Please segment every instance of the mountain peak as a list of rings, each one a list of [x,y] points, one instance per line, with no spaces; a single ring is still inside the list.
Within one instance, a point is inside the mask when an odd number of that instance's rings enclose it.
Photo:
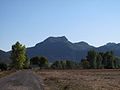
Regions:
[[[73,43],[79,48],[81,49],[79,50],[87,50],[95,48],[94,47],[83,41],[77,43]]]
[[[117,44],[115,43],[110,42],[105,45],[107,46],[113,46]]]
[[[60,36],[62,37],[49,37],[45,40],[43,41],[46,42],[65,42],[69,40],[64,36]]]
[[[49,37],[42,42],[39,43],[34,46],[38,47],[42,44],[44,43],[45,44],[53,43],[57,42],[61,42],[59,43],[64,42],[64,43],[68,42],[68,39],[64,36],[60,36],[62,37]]]
[[[79,42],[74,44],[83,45],[89,45],[89,44],[83,41]]]

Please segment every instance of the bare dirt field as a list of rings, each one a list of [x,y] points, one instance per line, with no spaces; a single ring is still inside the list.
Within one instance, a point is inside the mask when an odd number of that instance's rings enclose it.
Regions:
[[[40,71],[36,71],[36,72],[41,78],[41,75],[43,79],[45,84],[45,90],[120,90],[120,70],[44,70]]]

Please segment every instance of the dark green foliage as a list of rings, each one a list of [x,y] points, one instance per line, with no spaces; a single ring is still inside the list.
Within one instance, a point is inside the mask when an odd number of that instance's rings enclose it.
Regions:
[[[8,67],[7,64],[3,63],[0,63],[0,67],[1,71],[7,70]]]
[[[83,59],[81,60],[82,68],[85,69],[89,69],[90,67],[89,61],[85,59]]]
[[[37,56],[30,59],[30,64],[33,65],[39,65],[40,63],[39,59],[40,60],[41,59]]]
[[[79,64],[73,61],[65,60],[63,61],[55,61],[51,66],[51,68],[56,69],[74,69],[78,68],[79,65],[77,65]]]
[[[62,69],[66,69],[66,61],[60,61],[60,62]]]
[[[98,53],[97,56],[96,65],[97,63],[97,69],[101,69],[103,66],[102,67],[102,62],[103,58],[102,58],[101,54]]]
[[[24,62],[26,61],[26,50],[25,46],[24,46],[18,42],[16,44],[12,46],[12,50],[11,55],[12,63],[11,64],[12,68],[19,69],[23,69],[25,64]]]
[[[72,69],[74,67],[72,61],[68,61],[67,59],[66,64],[66,68],[68,69]]]
[[[47,68],[48,66],[48,62],[47,58],[43,57],[40,57],[39,67],[42,68]]]
[[[24,63],[24,69],[29,69],[30,67],[30,61],[28,57],[27,56],[26,54],[26,59]]]
[[[62,69],[62,66],[61,61],[55,61],[51,66],[51,68],[56,69]]]
[[[99,53],[93,50],[91,50],[90,52],[89,50],[87,57],[86,58],[88,59],[84,59],[81,61],[83,69],[84,68],[88,68],[89,65],[91,69],[99,69],[103,68],[108,69],[120,68],[120,58],[119,57],[115,57],[112,51],[103,53],[99,52],[101,53]]]
[[[115,68],[120,68],[120,57],[115,57],[115,63],[114,61]]]
[[[104,68],[110,69],[115,68],[115,64],[114,66],[115,62],[115,55],[114,57],[113,52],[106,52],[105,54],[104,52],[103,61]]]
[[[30,64],[32,65],[36,65],[40,67],[41,68],[47,68],[48,66],[48,62],[47,58],[43,57],[39,57],[37,56],[30,59]]]
[[[94,50],[90,50],[89,52],[88,50],[87,60],[88,60],[90,64],[90,68],[96,69],[97,67],[97,63],[96,62],[97,58],[97,54]]]
[[[67,59],[66,64],[66,68],[69,69],[73,69],[77,67],[76,63],[72,61],[68,61]]]

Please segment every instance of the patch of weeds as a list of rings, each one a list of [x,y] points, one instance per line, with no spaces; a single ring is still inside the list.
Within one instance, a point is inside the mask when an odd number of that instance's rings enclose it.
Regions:
[[[64,85],[62,90],[69,90],[70,86],[69,88],[69,85],[65,85],[65,87]]]
[[[2,71],[4,72],[0,72],[0,78],[4,77],[14,72],[15,71]]]

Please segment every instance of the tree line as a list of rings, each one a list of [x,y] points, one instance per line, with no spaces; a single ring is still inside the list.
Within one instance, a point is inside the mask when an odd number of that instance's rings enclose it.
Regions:
[[[106,69],[115,69],[120,68],[120,58],[114,55],[112,51],[104,52],[106,53],[101,52],[97,52],[93,50],[89,50],[91,51],[88,51],[88,53],[86,57],[86,58],[81,60],[82,67],[88,69],[103,69],[101,68]]]
[[[26,49],[24,45],[23,45],[18,42],[16,42],[12,47],[11,56],[10,54],[10,59],[12,60],[9,66],[9,70],[10,69],[18,69],[16,70],[23,69],[28,69],[38,67],[41,69],[116,69],[120,68],[120,58],[115,56],[112,51],[104,52],[105,53],[101,52],[97,52],[94,50],[92,50],[88,51],[86,58],[83,59],[78,62],[68,60],[64,60],[56,61],[52,63],[49,63],[47,58],[42,56],[38,56],[32,57],[33,58],[29,59],[26,53]],[[6,70],[8,69],[8,65],[7,65],[4,63],[0,63],[0,69],[2,70]]]

